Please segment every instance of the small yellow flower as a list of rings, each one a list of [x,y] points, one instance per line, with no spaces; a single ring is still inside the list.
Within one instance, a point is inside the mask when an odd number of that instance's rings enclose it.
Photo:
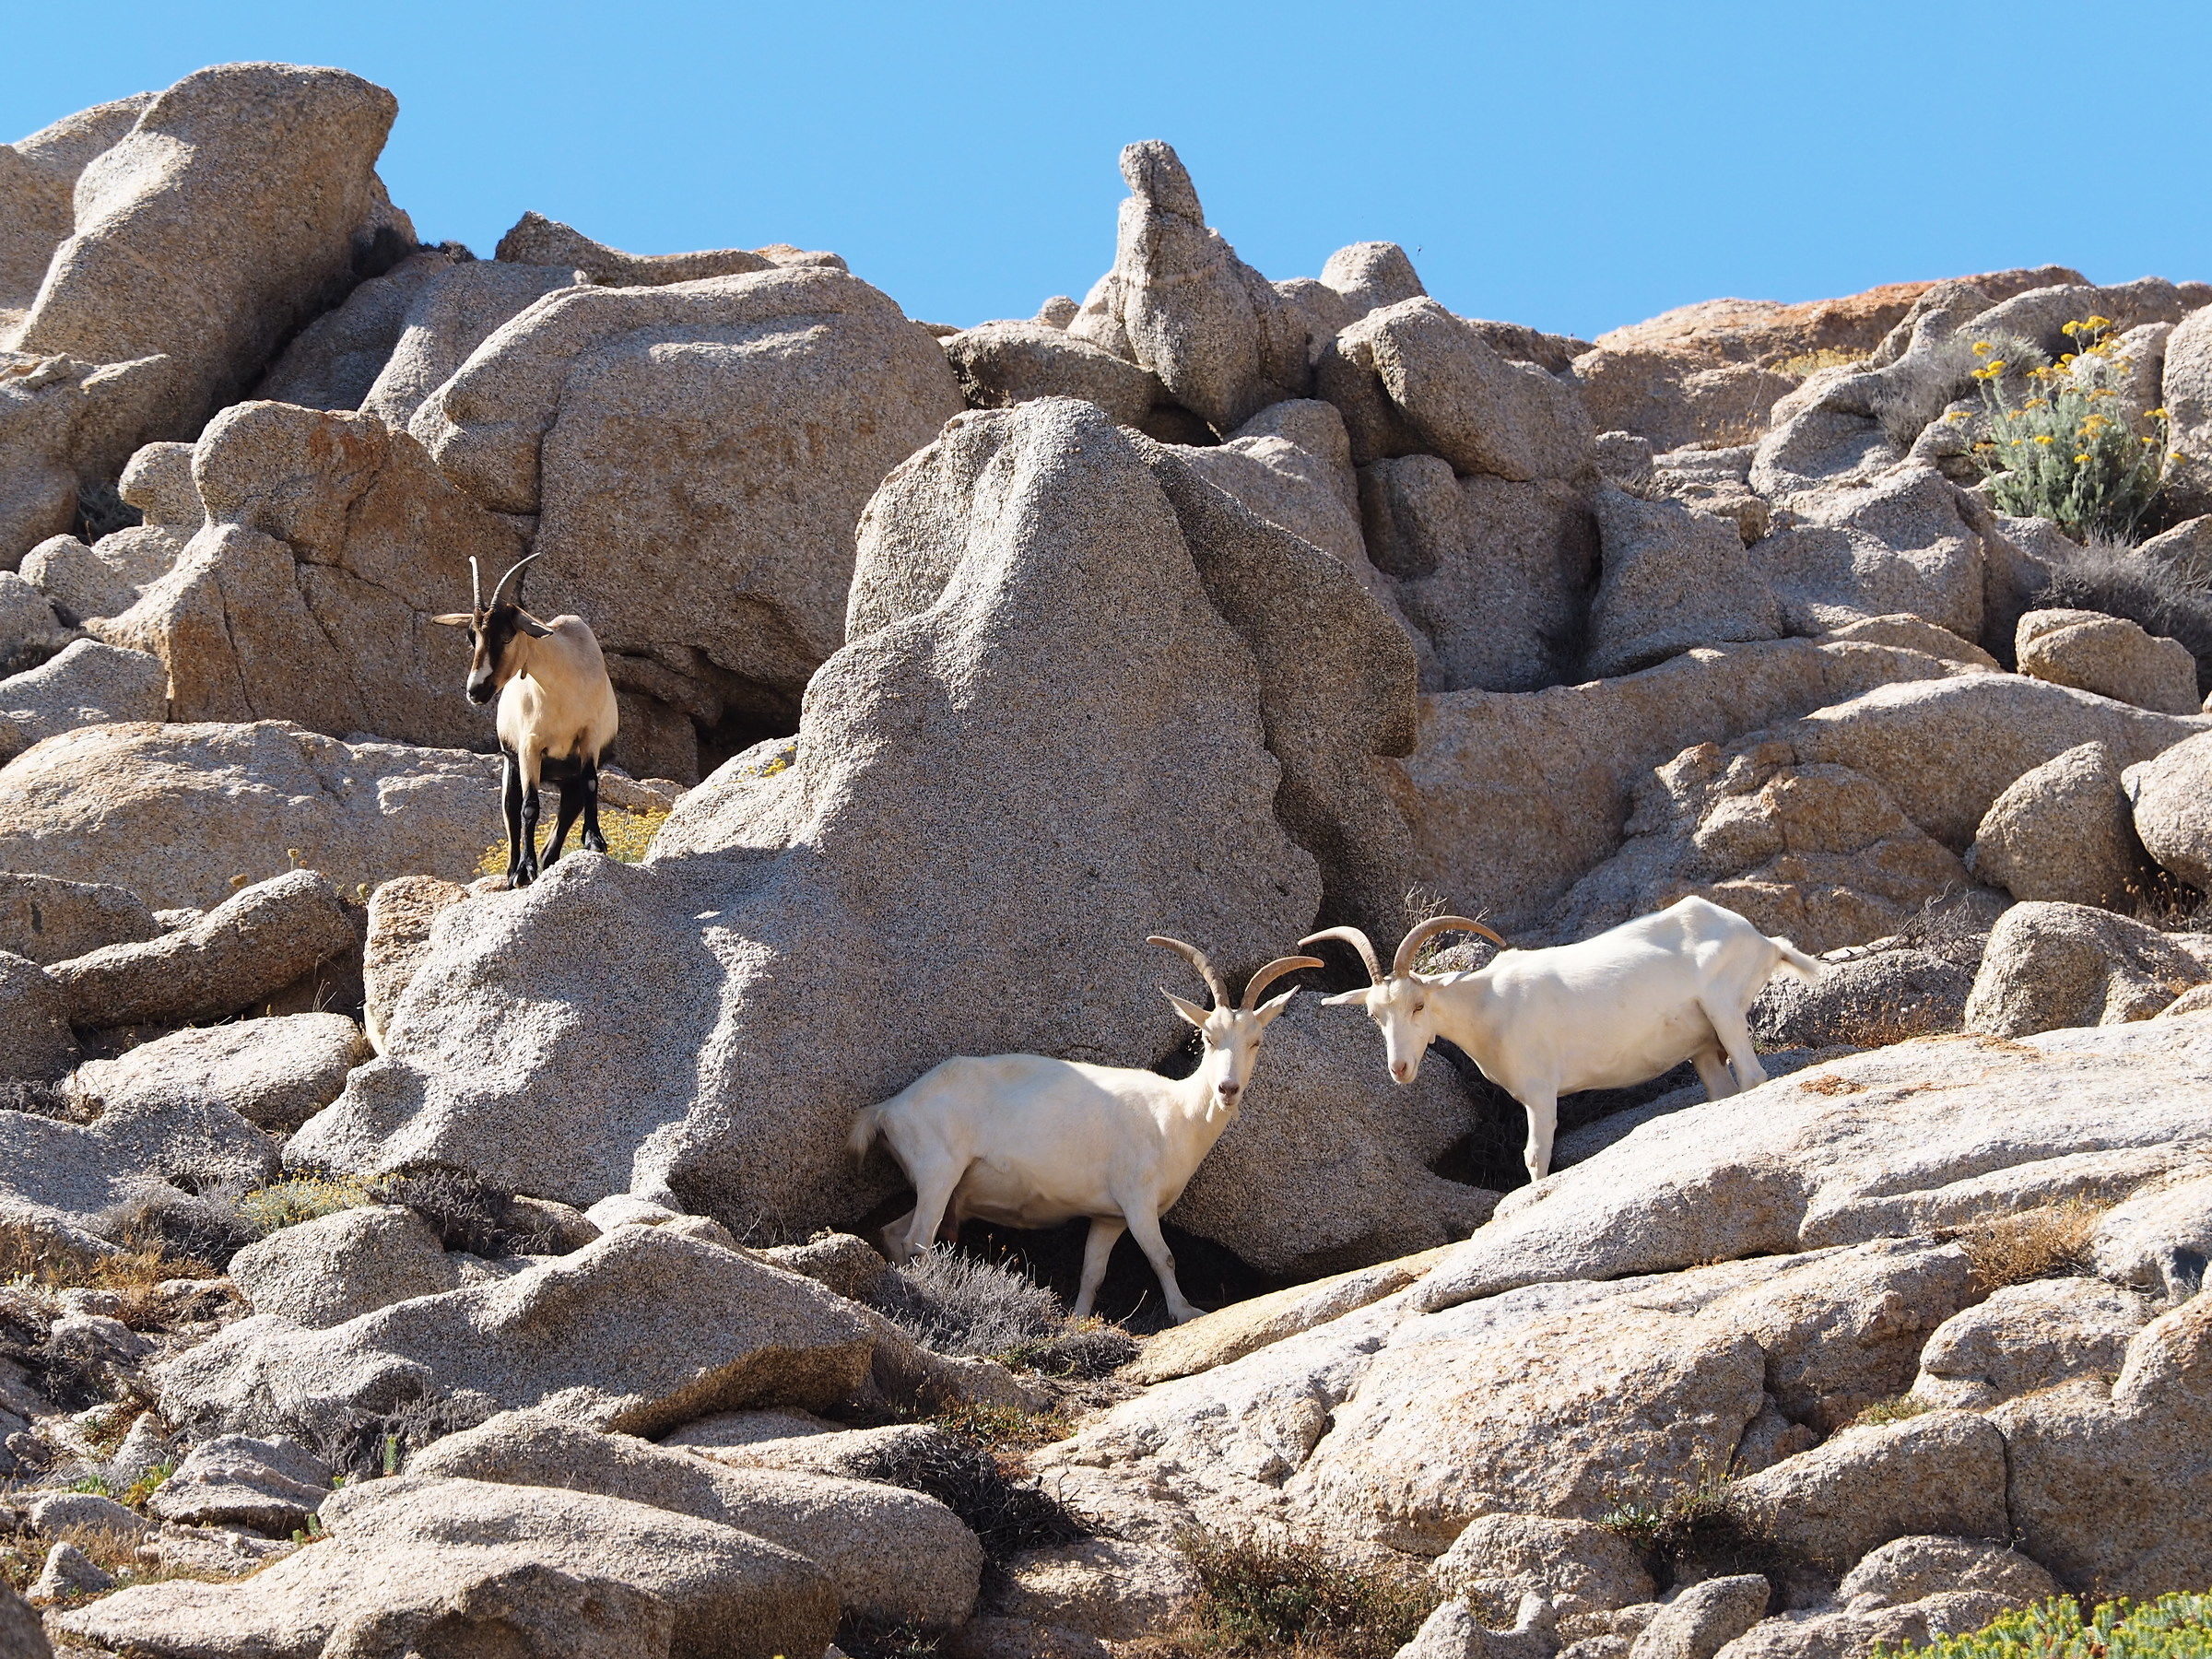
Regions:
[[[2071,336],[2082,328],[2083,324],[2074,320],[2062,324],[2062,333]]]
[[[2021,406],[2023,411],[2049,407],[2048,399],[2038,397],[2028,400]]]
[[[2037,444],[2049,445],[2054,442],[2053,437],[2047,434],[2038,434],[2033,440]]]
[[[2088,318],[2084,325],[2087,329],[2095,330],[2108,328],[2112,325],[2112,320],[2100,315],[2094,314]]]
[[[2077,453],[2073,458],[2075,464],[2078,465],[2085,464],[2090,459],[2087,453]]]
[[[2146,411],[2146,418],[2167,418],[2168,411],[2163,407],[2157,407]]]

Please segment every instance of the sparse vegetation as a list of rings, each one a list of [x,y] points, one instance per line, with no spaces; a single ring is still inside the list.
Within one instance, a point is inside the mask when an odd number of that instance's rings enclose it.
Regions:
[[[1876,1644],[1873,1659],[2200,1659],[2212,1650],[2212,1594],[2176,1593],[2143,1604],[2124,1598],[2097,1604],[2086,1616],[2080,1602],[2064,1596],[2005,1614],[1975,1632],[1939,1638],[1921,1647]]]
[[[1825,369],[1853,365],[1865,361],[1864,354],[1841,348],[1823,347],[1785,358],[1766,366],[1770,372],[1802,379]]]
[[[658,831],[670,814],[665,810],[634,811],[602,805],[599,824],[607,842],[606,856],[626,863],[641,863]],[[477,865],[479,876],[501,876],[508,869],[509,849],[503,841],[486,848]],[[541,818],[535,840],[541,860],[553,834],[553,818]],[[563,852],[578,849],[577,830],[573,826]]]
[[[1671,1559],[1683,1554],[1700,1531],[1708,1531],[1728,1515],[1729,1480],[1723,1472],[1709,1466],[1693,1485],[1667,1487],[1661,1483],[1640,1489],[1633,1487],[1608,1494],[1613,1506],[1597,1523],[1648,1551]]]
[[[943,1244],[884,1274],[871,1298],[875,1306],[925,1346],[942,1353],[992,1358],[1016,1368],[1059,1375],[1100,1376],[1135,1358],[1136,1344],[1124,1333],[1094,1318],[1073,1323],[1065,1316],[1058,1298],[1009,1261],[991,1261]]]
[[[2173,566],[2109,543],[2096,542],[2071,556],[2053,571],[2050,582],[2033,602],[2037,606],[2089,610],[2135,621],[2151,634],[2177,640],[2193,653],[2197,665],[2197,688],[2200,695],[2212,694],[2212,592]]]
[[[379,1202],[371,1186],[351,1178],[302,1176],[283,1180],[242,1195],[235,1206],[262,1237],[288,1227]]]
[[[1905,1420],[1922,1415],[1935,1407],[1908,1393],[1877,1402],[1858,1412],[1846,1427],[1875,1427]]]
[[[991,1559],[999,1560],[1019,1549],[1072,1541],[1088,1535],[1084,1523],[1041,1488],[1021,1465],[1019,1452],[1065,1436],[1070,1427],[1057,1417],[1026,1414],[1004,1406],[961,1406],[929,1418],[927,1425],[943,1432],[904,1440],[877,1450],[854,1474],[923,1492],[947,1505],[978,1536]]]
[[[2162,408],[2131,418],[2124,396],[2132,361],[2120,353],[2110,318],[2095,316],[2064,324],[2077,348],[2051,362],[2034,347],[2017,342],[2002,348],[1982,340],[1972,349],[1985,360],[1973,372],[1981,389],[1992,436],[1973,448],[1973,457],[1990,477],[1993,500],[2007,514],[2052,519],[2077,540],[2098,535],[2131,542],[2160,489],[2167,452],[2166,424]],[[2006,388],[2024,384],[2026,394],[2016,401]]]
[[[2088,1241],[2104,1206],[2076,1198],[2021,1211],[1983,1218],[1945,1235],[1961,1244],[1968,1255],[1978,1288],[1985,1294],[2008,1285],[2087,1271]]]
[[[69,1241],[19,1220],[0,1221],[0,1282],[28,1284],[47,1289],[83,1288],[114,1292],[121,1300],[115,1316],[134,1329],[144,1329],[159,1321],[158,1286],[171,1279],[213,1277],[218,1270],[204,1261],[174,1256],[159,1250],[123,1250],[112,1254],[72,1244]]]
[[[1127,1645],[1140,1659],[1177,1659],[1207,1654],[1259,1654],[1287,1652],[1314,1659],[1387,1659],[1412,1638],[1439,1600],[1438,1591],[1410,1572],[1351,1563],[1308,1538],[1222,1537],[1188,1532],[1178,1542],[1199,1581],[1199,1590],[1165,1634]]]

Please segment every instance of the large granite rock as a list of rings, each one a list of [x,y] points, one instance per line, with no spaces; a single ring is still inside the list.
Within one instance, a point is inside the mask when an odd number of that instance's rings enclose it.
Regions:
[[[503,264],[574,269],[592,284],[615,287],[661,286],[676,282],[769,270],[780,264],[802,261],[773,258],[770,250],[724,249],[641,256],[610,247],[561,222],[527,210],[496,244],[496,259]],[[832,255],[806,255],[803,262],[842,267],[842,261]]]
[[[539,515],[528,590],[540,611],[583,614],[608,652],[617,688],[650,696],[703,727],[731,713],[787,721],[810,674],[840,645],[860,511],[891,468],[929,441],[963,401],[944,354],[880,292],[839,269],[794,266],[651,288],[582,288],[549,294],[499,331],[416,410],[409,426],[450,478],[495,512]],[[633,756],[633,770],[664,771]]]
[[[1067,332],[1152,371],[1174,402],[1226,434],[1269,404],[1304,395],[1308,381],[1308,332],[1300,314],[1207,224],[1189,174],[1168,144],[1150,139],[1124,147],[1119,165],[1131,194],[1120,208],[1115,261]]]
[[[164,355],[169,363],[138,423],[80,451],[86,471],[113,471],[145,438],[189,438],[211,411],[249,386],[290,333],[413,241],[411,227],[391,206],[372,169],[398,106],[390,92],[341,70],[265,63],[224,65],[198,71],[150,100],[124,136],[92,160],[76,180],[73,225],[10,346],[105,364]]]
[[[100,639],[152,653],[167,667],[171,716],[186,721],[289,720],[336,737],[367,731],[394,740],[455,747],[486,743],[490,723],[465,698],[466,644],[429,618],[466,607],[473,556],[494,580],[523,553],[517,532],[444,479],[412,439],[369,416],[257,401],[225,409],[194,448],[193,476],[207,518],[166,573],[148,585],[130,610],[92,625]]]
[[[2212,1138],[2212,1083],[2204,1077],[2189,1019],[2108,1029],[2053,1031],[2030,1041],[1981,1037],[1924,1039],[1829,1063],[1715,1104],[1691,1107],[1649,1123],[1593,1158],[1501,1203],[1497,1217],[1410,1292],[1421,1307],[1441,1308],[1526,1284],[1668,1270],[1689,1263],[1904,1233],[2067,1197],[2115,1200],[2149,1178],[2196,1158]]]
[[[2023,773],[1994,801],[1977,828],[1967,863],[1976,879],[2003,888],[2017,899],[2124,908],[2149,874],[2142,845],[2132,826],[2120,771],[2104,744],[2092,742],[2071,749]]]
[[[1598,572],[1598,537],[1583,487],[1559,478],[1520,482],[1486,475],[1455,477],[1449,464],[1434,455],[1416,453],[1371,463],[1359,470],[1359,489],[1368,548],[1422,655],[1423,689],[1532,690],[1570,679],[1577,666],[1574,647]]]
[[[2044,1278],[1997,1288],[1987,1300],[1951,1317],[1928,1338],[1912,1391],[1913,1398],[1929,1405],[1980,1410],[2081,1377],[2101,1378],[2108,1382],[2119,1373],[2128,1343],[2157,1312],[2146,1296],[2092,1278]]]
[[[1991,1415],[2006,1443],[2008,1513],[2018,1547],[2076,1593],[2146,1597],[2212,1579],[2212,1402],[2205,1382],[2212,1355],[2212,1305],[2200,1296],[2151,1322],[2129,1343],[2116,1380],[2084,1379],[2011,1401]]]
[[[70,882],[37,875],[0,873],[0,948],[42,964],[65,959],[108,945],[152,938],[162,930],[145,903],[130,890],[112,884]]]
[[[1752,568],[1771,587],[1793,632],[1818,633],[1868,617],[1908,612],[1971,641],[1983,636],[1985,579],[1982,540],[1960,504],[1959,488],[1931,467],[1886,465],[1865,479],[1821,480],[1819,488],[1795,499],[1796,522],[1771,533],[1746,554]],[[1750,478],[1764,494],[1783,493],[1781,484],[1763,478],[1756,462]]]
[[[79,729],[45,740],[0,770],[0,867],[80,882],[123,878],[154,908],[213,906],[246,883],[305,864],[322,871],[344,892],[396,874],[420,872],[470,879],[485,849],[501,839],[496,760],[479,755],[372,743],[349,745],[279,721],[240,725],[131,724]]]
[[[166,358],[137,358],[120,363],[85,363],[65,354],[26,353],[0,350],[0,448],[8,466],[0,485],[0,569],[13,570],[42,541],[69,531],[79,503],[79,488],[91,465],[87,457],[104,459],[109,471],[128,453],[147,406],[155,401],[169,375]]]
[[[335,956],[359,947],[354,919],[323,874],[300,868],[241,889],[186,926],[149,940],[107,946],[53,967],[48,972],[67,996],[73,1023],[95,1029],[147,1024],[178,1025],[221,1018],[262,1001]],[[156,1109],[177,1099],[172,1090],[155,1086],[140,1097]]]
[[[167,675],[159,659],[150,654],[81,639],[41,665],[0,681],[0,761],[10,759],[45,738],[87,726],[164,719],[169,709]]]
[[[2194,985],[2212,980],[2212,935],[2168,935],[2139,922],[2089,905],[2041,901],[2018,904],[2000,918],[1991,935],[1965,1013],[1966,1029],[2000,1037],[2018,1037],[2065,1027],[2117,1024],[2150,1018]]]
[[[975,1536],[941,1501],[895,1486],[792,1471],[729,1468],[686,1451],[669,1451],[628,1435],[597,1432],[533,1412],[517,1411],[435,1442],[409,1459],[408,1473],[594,1493],[724,1524],[803,1556],[828,1571],[844,1611],[865,1619],[947,1630],[965,1623],[974,1610],[984,1554]]]
[[[1622,850],[1577,883],[1548,925],[1553,936],[1577,937],[1694,892],[1734,909],[1816,952],[1893,934],[1925,902],[1968,882],[1959,857],[1997,796],[2030,769],[2087,743],[2104,742],[2124,763],[2157,753],[2197,731],[2197,722],[2159,715],[2023,677],[1971,671],[1943,680],[1888,686],[1730,744],[1688,749],[1640,786]]]
[[[1735,524],[1665,501],[1646,501],[1612,488],[1597,492],[1595,507],[1603,551],[1603,575],[1592,606],[1586,669],[1593,677],[1611,677],[1641,670],[1693,646],[1778,638],[1783,632],[1780,606],[1750,570]]]
[[[219,1101],[265,1129],[287,1134],[336,1097],[351,1066],[369,1057],[360,1029],[347,1016],[331,1012],[311,1012],[181,1030],[109,1059],[89,1061],[76,1073],[73,1088],[83,1100],[103,1111],[125,1103],[187,1109]]]
[[[854,1173],[844,1149],[851,1117],[950,1054],[1029,1051],[1128,1065],[1165,1058],[1182,1043],[1146,935],[1161,930],[1200,943],[1233,976],[1277,954],[1326,904],[1342,915],[1386,914],[1404,889],[1403,834],[1378,783],[1379,756],[1411,741],[1412,653],[1339,563],[1247,514],[1159,447],[1116,428],[1092,406],[1050,399],[966,416],[891,477],[868,512],[846,646],[813,680],[797,739],[757,747],[682,800],[641,867],[578,858],[523,893],[484,895],[448,912],[385,1028],[385,1059],[357,1070],[343,1099],[290,1142],[289,1157],[366,1172],[431,1161],[468,1169],[499,1184],[583,1205],[625,1191],[742,1226],[796,1230],[855,1218],[888,1187],[885,1163]],[[1232,1248],[1266,1236],[1280,1196],[1228,1230]],[[850,1010],[850,1030],[824,1026],[823,1009]]]
[[[837,1626],[837,1596],[823,1571],[795,1554],[726,1526],[625,1500],[549,1488],[408,1476],[361,1483],[326,1500],[321,1515],[329,1536],[234,1584],[178,1581],[132,1587],[59,1618],[60,1628],[81,1641],[158,1659],[242,1654],[276,1655],[499,1653],[529,1659],[761,1659],[822,1651]]]
[[[848,1397],[867,1375],[876,1337],[855,1307],[810,1280],[666,1227],[620,1226],[572,1254],[542,1260],[510,1277],[395,1302],[328,1328],[306,1329],[276,1315],[253,1315],[171,1359],[159,1371],[163,1415],[198,1436],[224,1432],[329,1435],[374,1412],[454,1394],[488,1410],[532,1407],[588,1427],[651,1435],[710,1412],[751,1405],[827,1406]]]
[[[1041,396],[1068,396],[1092,401],[1120,424],[1137,427],[1164,393],[1155,375],[1133,362],[1062,329],[1033,322],[994,321],[947,336],[942,343],[971,407],[1003,407]]]
[[[0,950],[0,1013],[4,1013],[5,1034],[0,1036],[0,1075],[11,1079],[51,1080],[67,1071],[76,1057],[76,1045],[70,1030],[71,1001],[66,992],[33,960]]]
[[[2015,652],[2019,672],[2159,712],[2180,714],[2196,713],[2200,706],[2195,660],[2187,646],[2174,640],[2153,636],[2133,620],[2095,612],[2065,609],[2038,609],[2021,616],[2016,629]]]
[[[2212,731],[2190,738],[2126,769],[2123,777],[2135,830],[2156,862],[2183,881],[2202,890],[2212,890]]]
[[[329,1328],[394,1303],[456,1289],[464,1283],[460,1266],[445,1253],[437,1231],[418,1213],[398,1206],[365,1205],[284,1228],[244,1247],[231,1261],[228,1272],[253,1312],[313,1329]]]
[[[1482,913],[1509,933],[1542,922],[1577,880],[1622,847],[1640,785],[1661,765],[1697,743],[1715,743],[1850,700],[1877,687],[1959,675],[1963,666],[1911,649],[1792,640],[1695,650],[1636,675],[1522,694],[1463,691],[1424,698],[1419,746],[1396,771],[1392,790],[1413,830],[1415,877],[1463,913]]]
[[[1343,330],[1324,354],[1317,370],[1317,390],[1345,414],[1356,464],[1417,453],[1438,454],[1461,474],[1486,474],[1514,480],[1577,477],[1594,467],[1594,429],[1576,387],[1534,366],[1503,358],[1471,325],[1423,296],[1377,310]]]
[[[154,94],[141,93],[71,113],[14,144],[0,147],[0,204],[5,204],[0,230],[0,312],[13,312],[12,323],[33,302],[56,249],[73,229],[73,198],[76,180],[91,160],[127,135]]]

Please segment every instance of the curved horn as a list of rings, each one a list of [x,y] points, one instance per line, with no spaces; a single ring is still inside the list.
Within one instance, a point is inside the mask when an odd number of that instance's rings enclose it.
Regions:
[[[1215,1007],[1230,1007],[1233,1000],[1224,982],[1203,953],[1188,943],[1166,935],[1147,935],[1147,943],[1167,947],[1183,957],[1206,980]]]
[[[1325,965],[1321,959],[1308,956],[1288,956],[1272,960],[1254,972],[1246,984],[1240,1007],[1247,1012],[1257,1007],[1261,993],[1275,981],[1286,974],[1303,969],[1322,967]]]
[[[1466,918],[1446,915],[1430,918],[1417,924],[1401,941],[1393,961],[1392,974],[1401,975],[1408,971],[1421,946],[1439,934],[1458,931],[1474,933],[1488,939],[1504,948],[1507,942],[1500,935],[1483,924]]]
[[[1352,926],[1340,926],[1324,930],[1305,937],[1299,942],[1302,946],[1311,946],[1324,940],[1335,939],[1349,943],[1357,948],[1370,974],[1371,982],[1379,983],[1386,977],[1374,947],[1363,931]]]
[[[472,609],[479,616],[483,614],[485,608],[482,598],[480,567],[476,556],[469,556],[472,577]]]
[[[540,555],[535,551],[525,556],[508,571],[495,586],[491,602],[496,606],[510,582],[528,564]],[[514,602],[519,604],[519,582]]]

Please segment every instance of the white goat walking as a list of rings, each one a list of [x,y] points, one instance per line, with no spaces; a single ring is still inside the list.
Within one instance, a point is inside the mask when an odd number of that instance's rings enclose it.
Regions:
[[[1297,994],[1295,989],[1258,1005],[1260,992],[1285,973],[1323,964],[1312,957],[1278,958],[1253,973],[1238,1006],[1202,952],[1182,941],[1156,935],[1147,941],[1181,953],[1205,979],[1215,1006],[1206,1010],[1162,990],[1179,1015],[1200,1031],[1205,1044],[1200,1065],[1188,1078],[1027,1054],[948,1058],[889,1100],[858,1112],[848,1143],[857,1159],[882,1135],[915,1187],[916,1208],[886,1229],[887,1241],[901,1262],[928,1246],[947,1216],[954,1226],[970,1217],[1023,1228],[1050,1227],[1081,1216],[1090,1218],[1075,1316],[1088,1315],[1113,1247],[1124,1230],[1134,1233],[1159,1277],[1171,1317],[1182,1323],[1201,1312],[1182,1294],[1159,1223],[1231,1121],[1253,1075],[1264,1031]]]
[[[1351,926],[1324,930],[1300,942],[1344,939],[1359,949],[1373,983],[1324,1000],[1329,1005],[1362,1006],[1383,1032],[1389,1074],[1403,1086],[1413,1083],[1429,1043],[1440,1036],[1453,1042],[1525,1108],[1530,1122],[1524,1157],[1532,1181],[1548,1172],[1560,1093],[1641,1084],[1689,1059],[1712,1100],[1766,1081],[1746,1022],[1749,1007],[1777,971],[1817,981],[1821,964],[1783,939],[1768,937],[1739,914],[1692,896],[1575,945],[1525,950],[1505,948],[1480,971],[1426,976],[1412,970],[1421,946],[1442,932],[1465,931],[1506,944],[1481,924],[1452,915],[1422,922],[1406,935],[1386,975],[1367,935]]]

